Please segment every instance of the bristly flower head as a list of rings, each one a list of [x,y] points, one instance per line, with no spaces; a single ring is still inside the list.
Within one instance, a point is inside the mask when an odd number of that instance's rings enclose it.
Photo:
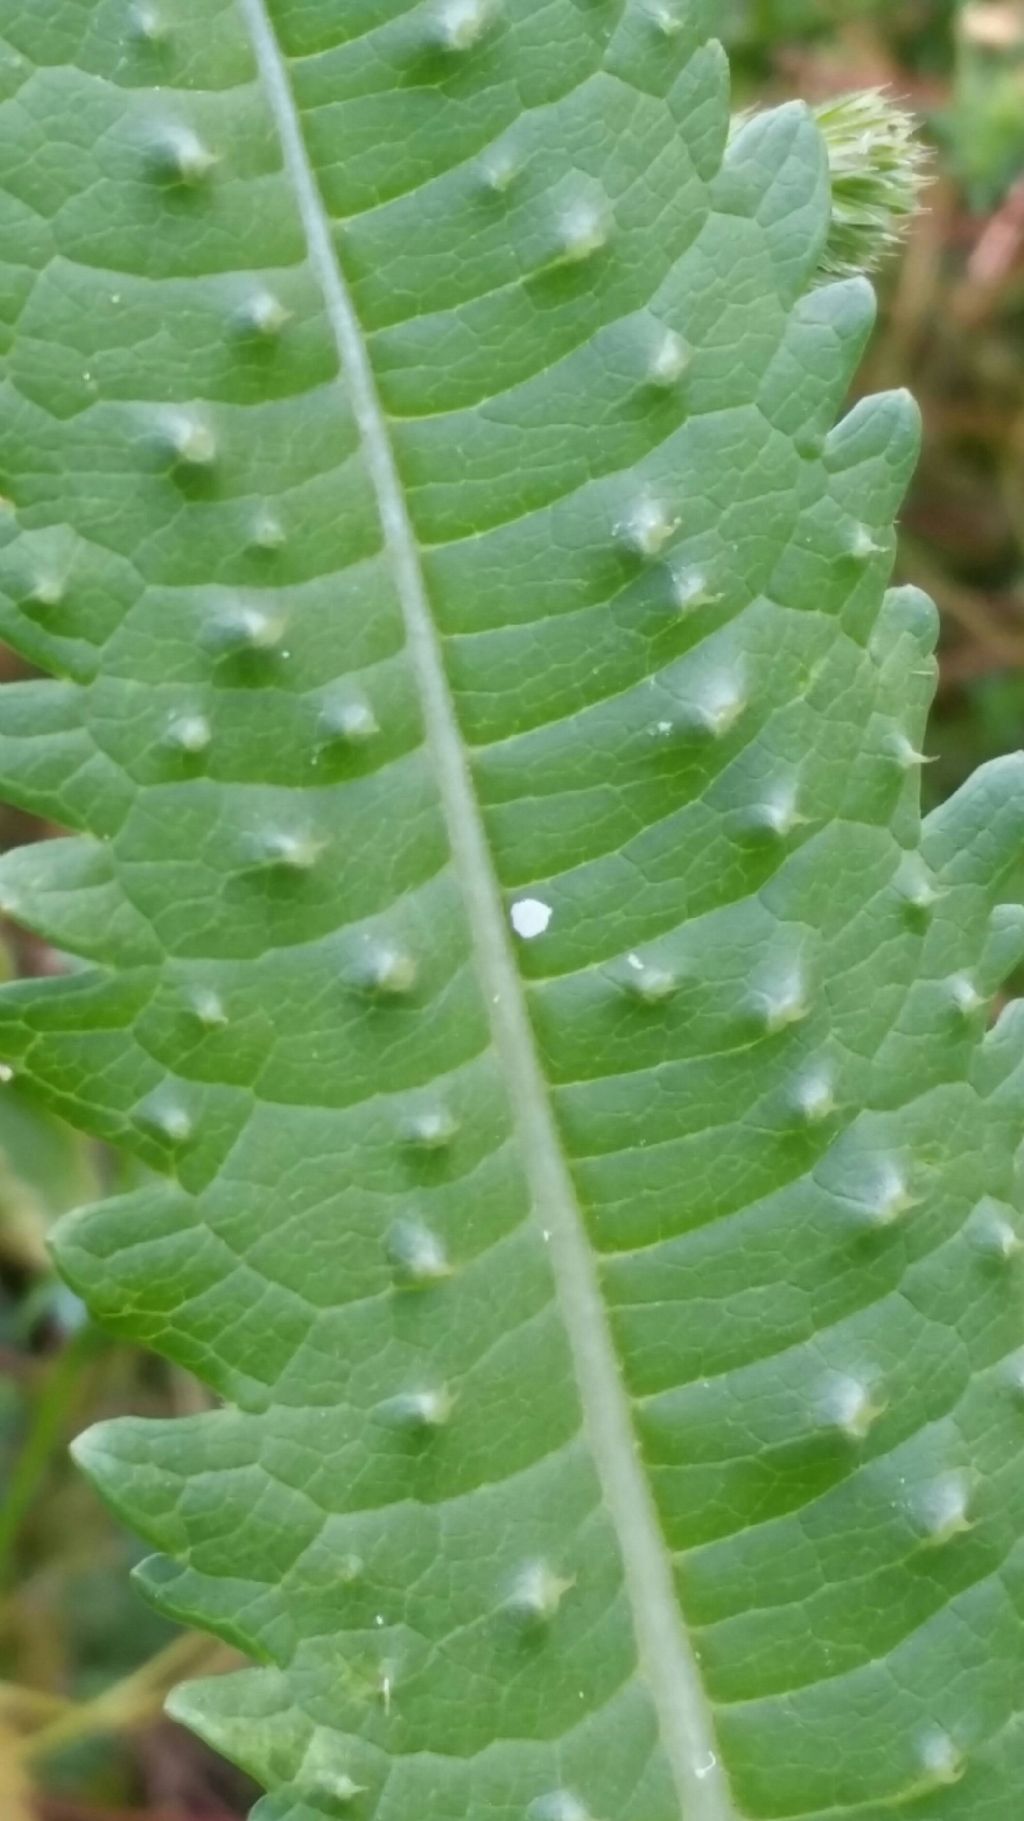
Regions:
[[[828,277],[846,277],[874,270],[901,241],[916,210],[928,175],[929,153],[916,134],[914,116],[879,89],[867,89],[831,98],[813,109],[827,147],[832,185],[832,210],[830,231],[822,260],[822,274]]]

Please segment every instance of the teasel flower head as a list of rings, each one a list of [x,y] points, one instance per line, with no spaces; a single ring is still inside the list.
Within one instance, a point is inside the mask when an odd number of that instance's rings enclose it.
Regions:
[[[921,204],[921,195],[929,177],[930,153],[917,134],[914,115],[879,88],[846,93],[817,105],[813,111],[827,148],[832,186],[831,224],[821,264],[822,278],[847,277],[876,270],[890,253],[898,247]]]

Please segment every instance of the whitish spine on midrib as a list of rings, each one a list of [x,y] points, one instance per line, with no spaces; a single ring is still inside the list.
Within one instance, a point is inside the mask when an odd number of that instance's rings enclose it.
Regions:
[[[537,1207],[545,1209],[556,1288],[571,1348],[587,1432],[606,1502],[618,1533],[641,1660],[659,1716],[663,1746],[672,1769],[684,1821],[737,1821],[696,1660],[680,1617],[668,1556],[650,1491],[639,1464],[628,1399],[622,1383],[592,1256],[537,1056],[482,820],[465,756],[413,532],[363,336],[331,237],[330,224],[306,149],[285,62],[263,0],[239,0],[281,141],[284,156],[364,445],[402,604],[410,653],[420,692],[428,743],[435,763],[450,842],[466,906],[497,1050],[506,1064],[507,1091],[524,1136],[524,1157]]]

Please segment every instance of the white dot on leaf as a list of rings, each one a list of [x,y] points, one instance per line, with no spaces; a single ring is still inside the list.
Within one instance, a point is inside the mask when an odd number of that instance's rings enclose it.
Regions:
[[[509,911],[514,932],[526,941],[545,933],[549,925],[553,914],[553,908],[537,898],[524,898],[513,903]]]

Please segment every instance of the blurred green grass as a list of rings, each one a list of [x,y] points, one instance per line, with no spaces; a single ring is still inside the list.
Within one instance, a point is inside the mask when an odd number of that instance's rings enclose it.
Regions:
[[[881,325],[858,388],[910,384],[921,402],[926,426],[925,454],[904,515],[899,578],[919,582],[935,596],[942,613],[941,677],[926,784],[933,802],[946,794],[979,762],[1024,742],[1024,6],[1015,0],[723,0],[723,21],[735,59],[738,106],[800,94],[813,98],[882,82],[912,103],[935,150],[935,180],[903,256],[881,276]],[[162,1694],[181,1675],[227,1663],[230,1654],[208,1641],[179,1636],[140,1604],[126,1578],[138,1548],[105,1513],[66,1460],[69,1437],[91,1421],[124,1410],[163,1415],[200,1407],[203,1394],[178,1370],[98,1334],[48,1268],[46,1229],[59,1212],[110,1184],[116,1164],[33,1107],[16,1081],[0,1085],[0,1640],[0,1816],[3,1821],[228,1821],[245,1813],[251,1794],[240,1777],[159,1716]],[[11,931],[11,967],[34,973],[55,965],[40,945]],[[47,832],[11,814],[0,822],[5,845]]]

